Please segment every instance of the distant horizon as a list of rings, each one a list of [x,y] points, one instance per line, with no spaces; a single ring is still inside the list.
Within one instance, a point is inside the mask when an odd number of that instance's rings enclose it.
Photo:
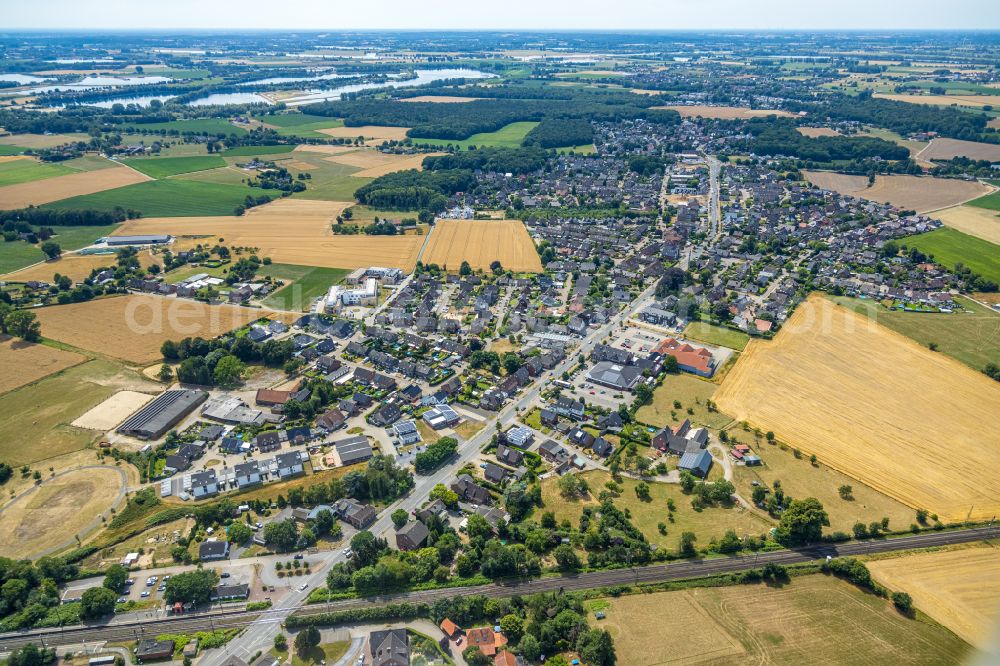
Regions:
[[[938,0],[908,0],[905,7],[864,0],[842,0],[836,4],[820,4],[806,8],[796,0],[619,0],[611,12],[602,0],[509,0],[495,5],[457,0],[433,0],[418,7],[408,0],[375,0],[365,4],[332,3],[321,0],[301,0],[288,13],[266,0],[174,0],[167,2],[120,0],[41,0],[31,3],[6,1],[4,33],[47,31],[161,31],[206,30],[279,32],[284,31],[498,31],[613,32],[818,31],[822,32],[865,31],[987,32],[1000,30],[1000,16],[994,0],[955,0],[944,8]],[[301,26],[305,22],[327,26],[323,28]],[[639,28],[635,24],[660,26]]]

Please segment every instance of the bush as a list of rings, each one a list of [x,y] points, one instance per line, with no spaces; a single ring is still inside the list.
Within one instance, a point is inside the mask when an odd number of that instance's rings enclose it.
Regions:
[[[892,592],[891,599],[895,607],[902,613],[908,615],[912,612],[913,609],[911,596],[905,592]]]

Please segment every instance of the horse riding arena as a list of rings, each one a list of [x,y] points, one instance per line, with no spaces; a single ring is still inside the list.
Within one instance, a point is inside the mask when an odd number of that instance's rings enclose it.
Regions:
[[[905,210],[910,209],[923,213],[957,205],[991,192],[992,188],[979,182],[962,180],[904,175],[877,176],[874,185],[868,187],[868,177],[816,171],[802,171],[806,178],[817,187],[847,195],[889,204]]]
[[[752,341],[714,397],[722,411],[765,431],[773,431],[779,440],[909,506],[937,513],[944,522],[991,518],[1000,508],[1000,477],[994,471],[1000,453],[1000,435],[982,427],[986,419],[1000,412],[1000,384],[948,357],[943,356],[822,297],[814,296],[801,305],[773,341]]]
[[[917,553],[869,562],[868,566],[874,578],[891,589],[905,591],[912,596],[916,607],[973,645],[986,648],[1000,618],[1000,550],[995,546],[981,546],[931,552]]]
[[[503,267],[517,272],[542,272],[542,267],[533,242],[522,222],[517,220],[439,220],[433,228],[428,246],[423,256],[423,264],[433,263],[457,272],[463,261],[468,261],[472,268],[487,270],[493,261],[499,260]]]
[[[77,347],[134,363],[147,365],[161,359],[160,346],[167,340],[178,341],[186,337],[213,338],[264,317],[290,322],[297,316],[292,313],[277,313],[267,310],[225,305],[211,305],[192,300],[144,295],[128,295],[80,303],[39,308],[35,310],[45,336]]]
[[[88,411],[72,422],[71,425],[81,428],[100,431],[108,431],[121,423],[128,417],[153,399],[154,395],[134,391],[124,390],[116,393]]]
[[[80,354],[44,345],[16,340],[0,335],[0,366],[5,370],[0,375],[0,393],[4,393],[85,361],[86,357]]]
[[[243,216],[160,218],[137,219],[127,222],[117,231],[116,235],[145,234],[169,234],[182,239],[186,237],[206,237],[210,243],[224,237],[226,245],[257,248],[258,255],[279,263],[328,268],[355,268],[375,265],[395,267],[410,271],[414,266],[425,237],[414,235],[380,236],[356,235],[334,235],[331,228],[337,216],[352,203],[285,198],[250,210]]]

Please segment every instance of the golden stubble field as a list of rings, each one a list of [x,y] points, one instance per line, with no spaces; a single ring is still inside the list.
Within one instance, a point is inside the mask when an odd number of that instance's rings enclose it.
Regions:
[[[968,205],[962,205],[934,212],[934,217],[940,220],[947,226],[962,232],[991,242],[1000,245],[1000,215],[997,211]]]
[[[328,161],[361,169],[361,170],[350,174],[354,177],[374,178],[398,171],[412,169],[422,170],[422,164],[425,157],[439,155],[445,154],[443,153],[400,154],[383,153],[375,150],[363,149],[350,152],[343,152],[324,158]]]
[[[227,245],[258,248],[260,256],[269,257],[275,262],[329,268],[355,268],[375,265],[400,268],[408,271],[414,267],[424,237],[413,235],[388,236],[334,235],[331,228],[338,214],[354,203],[285,198],[249,210],[243,217],[144,218],[126,222],[115,235],[164,233],[179,237],[205,236],[211,239],[224,238]]]
[[[874,561],[867,564],[875,579],[892,589],[905,591],[912,596],[916,607],[973,645],[985,649],[1000,629],[997,624],[1000,619],[1000,549],[992,545],[951,550],[918,553]]]
[[[806,178],[816,186],[842,194],[893,205],[902,209],[910,209],[923,213],[954,206],[990,193],[993,189],[981,182],[905,175],[877,176],[874,186],[868,187],[868,177],[821,171],[802,171]]]
[[[407,127],[365,125],[365,126],[348,127],[346,126],[316,130],[331,137],[355,139],[360,136],[367,140],[376,140],[380,141],[389,140],[403,141],[406,137]]]
[[[830,128],[822,127],[797,127],[797,131],[804,136],[812,138],[834,136],[841,136],[840,132]]]
[[[993,162],[1000,162],[1000,145],[946,138],[934,138],[918,155],[921,159],[930,160],[949,160],[958,156],[962,156],[975,160],[987,160]]]
[[[19,558],[32,557],[73,542],[74,537],[87,530],[102,513],[109,510],[123,488],[125,476],[119,468],[90,466],[68,472],[45,481],[0,509],[0,555]]]
[[[699,105],[669,105],[665,106],[655,106],[650,108],[657,109],[675,110],[683,117],[697,117],[717,119],[746,119],[771,116],[786,117],[793,117],[792,113],[782,110],[751,109],[747,107],[734,107]]]
[[[139,364],[149,364],[161,359],[160,348],[165,340],[177,341],[187,337],[213,338],[263,317],[276,318],[288,323],[298,317],[295,313],[277,313],[269,310],[226,305],[210,305],[193,300],[145,295],[128,295],[72,304],[39,308],[35,311],[45,336],[80,348]]]
[[[1000,437],[989,421],[1000,412],[1000,384],[948,357],[936,354],[901,336],[817,295],[801,305],[772,342],[752,341],[714,396],[722,412],[776,434],[778,439],[908,505],[938,514],[945,521],[992,518],[1000,508],[1000,476],[995,471],[1000,452]]]
[[[100,268],[113,268],[118,260],[116,254],[64,254],[58,259],[41,262],[2,276],[2,280],[23,282],[33,280],[52,282],[54,274],[66,275],[76,282],[82,281],[90,276],[92,270]],[[162,259],[146,250],[139,253],[140,264],[147,268],[154,264],[162,266]]]
[[[128,167],[119,166],[99,170],[72,174],[0,187],[0,209],[15,209],[52,202],[75,196],[94,193],[147,181],[152,179]]]
[[[492,261],[499,260],[504,268],[519,272],[542,272],[542,267],[533,242],[522,222],[517,220],[438,220],[433,229],[423,259],[423,263],[435,263],[452,271],[458,271],[463,261],[468,261],[472,268],[488,270]]]
[[[954,105],[978,108],[989,105],[995,106],[1000,105],[1000,95],[932,95],[910,94],[875,93],[874,97],[910,103],[949,106]]]
[[[0,376],[0,393],[4,393],[85,361],[86,357],[78,353],[14,339],[0,334],[0,367],[4,368]]]

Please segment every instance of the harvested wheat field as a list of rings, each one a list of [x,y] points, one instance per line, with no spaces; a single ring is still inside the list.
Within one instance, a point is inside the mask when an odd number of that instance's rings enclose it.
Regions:
[[[192,300],[143,295],[131,295],[94,300],[87,302],[39,308],[35,311],[45,336],[63,342],[112,357],[141,364],[149,364],[161,359],[160,348],[164,341],[193,337],[213,338],[263,317],[276,318],[286,322],[292,322],[298,315],[291,313],[277,313],[267,310],[225,305],[210,305]]]
[[[921,159],[930,160],[950,160],[956,157],[961,156],[976,160],[986,160],[992,162],[1000,162],[1000,145],[986,143],[945,138],[934,138],[918,155]]]
[[[499,260],[504,268],[519,272],[542,272],[542,267],[533,242],[522,222],[517,220],[484,221],[480,220],[438,220],[434,227],[426,250],[423,256],[423,263],[435,263],[452,271],[458,271],[463,261],[468,261],[472,268],[488,270],[492,261]]]
[[[912,596],[915,606],[971,644],[984,649],[997,632],[1000,619],[1000,550],[994,545],[933,552],[918,553],[869,562],[867,565],[876,580],[893,590],[904,591]]]
[[[109,431],[153,399],[154,395],[135,391],[123,390],[114,394],[73,421],[71,425],[81,428],[100,431]]]
[[[874,97],[917,104],[943,105],[947,106],[954,105],[978,108],[990,105],[995,106],[1000,105],[1000,95],[932,95],[875,93]]]
[[[1000,117],[991,119],[987,124],[987,127],[994,129],[1000,129]]]
[[[395,140],[400,141],[406,139],[406,132],[410,129],[405,127],[381,126],[367,125],[366,126],[348,127],[346,126],[316,130],[319,132],[333,137],[354,139],[361,136],[368,140],[374,139],[381,140]]]
[[[934,212],[934,217],[941,220],[945,225],[962,232],[991,242],[1000,245],[1000,215],[997,211],[973,206],[962,205]]]
[[[830,128],[822,127],[798,127],[797,131],[804,136],[812,138],[820,137],[841,136],[840,132]]]
[[[358,168],[362,170],[350,174],[354,177],[374,178],[398,171],[412,169],[421,170],[423,161],[425,157],[445,154],[443,153],[433,153],[400,155],[385,153],[373,150],[357,150],[353,152],[347,152],[323,158],[327,161]]]
[[[87,172],[77,173],[0,187],[0,209],[14,209],[56,201],[71,197],[104,191],[151,180],[149,177],[127,167],[119,166]]]
[[[423,95],[414,97],[406,98],[398,100],[402,102],[420,102],[443,103],[462,103],[474,101],[479,98],[458,96],[440,95]]]
[[[719,119],[746,119],[771,116],[788,117],[794,116],[791,112],[780,110],[751,109],[747,107],[737,107],[694,105],[669,105],[665,106],[655,106],[650,108],[659,109],[675,110],[683,117],[697,117]]]
[[[80,354],[43,345],[14,339],[7,336],[0,336],[0,367],[4,368],[0,376],[0,393],[4,393],[85,361],[86,357]]]
[[[117,259],[116,254],[65,254],[58,259],[41,262],[2,276],[0,278],[4,280],[22,282],[30,280],[52,281],[55,273],[67,276],[76,281],[81,281],[90,276],[93,269],[115,266]],[[162,266],[162,258],[147,251],[143,251],[138,255],[142,267],[148,267],[155,264]]]
[[[1000,476],[995,471],[1000,452],[1000,435],[987,422],[1000,411],[1000,384],[946,356],[936,354],[914,342],[818,295],[801,304],[773,342],[752,341],[714,396],[722,412],[776,434],[778,439],[910,506],[935,512],[945,521],[989,519],[1000,509]]]
[[[0,163],[4,163],[9,162],[25,160],[26,161],[34,162],[34,159],[32,157],[24,155],[2,155],[0,158]]]
[[[324,154],[335,155],[347,152],[357,151],[357,147],[346,145],[306,144],[302,144],[295,147],[292,152],[311,152]]]
[[[816,171],[802,171],[806,178],[816,186],[842,194],[890,204],[902,209],[910,209],[924,213],[960,204],[994,191],[989,186],[973,181],[904,175],[877,176],[874,186],[868,187],[868,177]]]
[[[229,245],[258,248],[259,255],[270,257],[274,262],[328,268],[354,268],[376,265],[412,270],[424,240],[424,236],[376,236],[334,235],[331,228],[337,216],[354,203],[285,198],[249,210],[244,216],[234,217],[143,218],[126,222],[115,235],[165,233],[179,237],[192,236],[223,237]]]
[[[95,465],[73,470],[44,481],[17,498],[0,510],[0,556],[23,558],[36,557],[74,542],[74,536],[81,536],[96,524],[101,514],[111,508],[124,492],[126,478],[124,472],[114,466],[103,467]]]
[[[90,138],[85,135],[41,134],[12,134],[4,136],[0,136],[0,145],[14,145],[26,148],[41,149],[53,148],[60,145],[81,140],[86,140]]]

